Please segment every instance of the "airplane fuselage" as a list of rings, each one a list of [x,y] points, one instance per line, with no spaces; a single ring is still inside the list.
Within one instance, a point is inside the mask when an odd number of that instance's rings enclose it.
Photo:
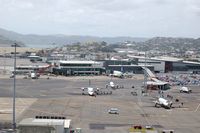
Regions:
[[[163,98],[159,98],[155,103],[155,107],[159,107],[158,106],[168,109],[170,109],[172,105],[172,102],[167,100]]]

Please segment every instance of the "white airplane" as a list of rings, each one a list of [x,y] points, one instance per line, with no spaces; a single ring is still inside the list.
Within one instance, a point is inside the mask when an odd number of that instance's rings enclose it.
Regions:
[[[82,95],[85,95],[84,91],[85,93],[85,90],[87,90],[87,94],[90,96],[96,96],[97,94],[100,90],[100,88],[95,88],[97,89],[90,87],[91,85],[91,80],[89,80],[89,87],[84,87],[80,88],[82,89]]]
[[[31,72],[30,75],[31,79],[38,79],[38,76],[36,72]]]
[[[154,101],[155,103],[155,107],[160,107],[158,106],[163,107],[167,109],[170,109],[171,108],[173,103],[171,102],[173,101],[169,101],[161,97],[159,98],[157,99],[159,100]]]
[[[181,87],[180,89],[180,93],[184,92],[185,93],[191,93],[192,91],[190,88],[186,87]]]
[[[113,83],[115,82],[111,81],[110,83],[106,85],[106,88],[110,87],[109,86],[113,89],[115,89],[119,88],[119,85]]]
[[[108,76],[114,77],[123,78],[123,73],[120,71],[113,71],[113,74],[111,74]]]
[[[90,87],[88,87],[88,93],[91,97],[92,96],[96,95],[94,89]]]
[[[81,88],[83,92],[82,91],[82,95],[85,95],[84,91],[85,91],[86,88],[87,90],[87,92],[89,96],[96,96],[96,91],[95,93],[94,88],[90,87],[85,88],[83,87]]]

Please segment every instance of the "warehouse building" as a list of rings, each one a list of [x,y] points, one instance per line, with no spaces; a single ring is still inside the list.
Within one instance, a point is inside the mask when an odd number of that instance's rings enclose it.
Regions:
[[[70,124],[71,120],[69,119],[45,119],[41,118],[43,119],[37,118],[25,118],[27,119],[23,119],[18,125],[18,131],[19,129],[18,133],[70,133]]]

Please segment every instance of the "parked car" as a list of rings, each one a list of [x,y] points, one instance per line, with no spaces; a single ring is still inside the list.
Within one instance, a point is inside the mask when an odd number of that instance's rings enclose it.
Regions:
[[[116,108],[112,108],[108,110],[108,113],[111,114],[119,114],[119,110]]]

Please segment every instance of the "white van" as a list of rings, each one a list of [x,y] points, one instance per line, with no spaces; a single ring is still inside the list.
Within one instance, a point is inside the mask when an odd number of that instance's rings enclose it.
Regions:
[[[111,114],[119,114],[119,110],[116,108],[112,108],[108,110],[108,113]]]

